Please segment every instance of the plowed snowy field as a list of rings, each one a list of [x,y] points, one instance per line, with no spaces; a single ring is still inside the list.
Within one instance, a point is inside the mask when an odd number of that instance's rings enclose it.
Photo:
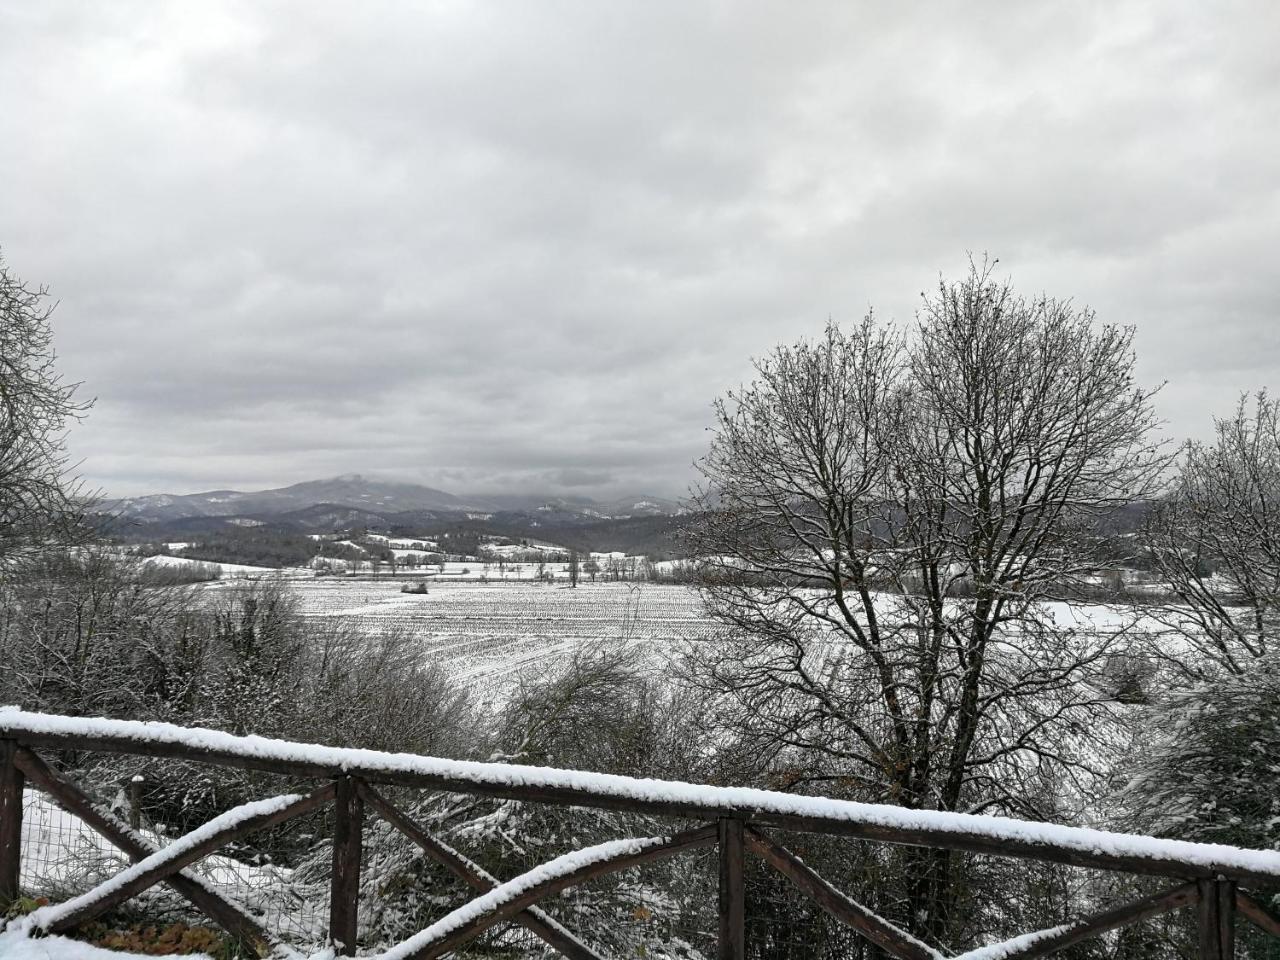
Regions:
[[[680,640],[708,638],[720,628],[704,614],[697,592],[677,585],[583,582],[574,590],[562,584],[529,583],[479,584],[432,584],[428,595],[401,593],[399,581],[323,579],[291,582],[290,587],[300,598],[304,615],[315,618],[340,618],[370,634],[395,628],[415,637],[424,656],[444,666],[459,682],[478,689],[501,689],[526,670],[547,668],[569,659],[581,646],[601,640],[623,641],[659,658]]]

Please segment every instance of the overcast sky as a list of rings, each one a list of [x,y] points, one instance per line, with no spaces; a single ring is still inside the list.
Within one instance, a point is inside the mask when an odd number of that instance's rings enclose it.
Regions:
[[[260,487],[355,471],[423,481],[455,492],[680,493],[706,444],[711,400],[750,375],[749,357],[867,311],[909,321],[922,289],[964,270],[967,251],[989,251],[1022,291],[1072,297],[1108,321],[1136,324],[1141,377],[1169,383],[1158,404],[1173,436],[1202,435],[1241,391],[1280,383],[1280,3],[760,3],[675,2],[196,3],[0,1],[0,247],[11,272],[52,288],[61,366],[98,404],[71,439],[86,478],[112,495]]]

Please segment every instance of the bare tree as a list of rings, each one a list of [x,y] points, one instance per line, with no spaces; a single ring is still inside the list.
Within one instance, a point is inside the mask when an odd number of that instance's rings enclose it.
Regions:
[[[1145,528],[1145,541],[1156,567],[1178,601],[1161,609],[1158,614],[1199,656],[1176,660],[1180,670],[1199,678],[1216,669],[1241,675],[1276,648],[1280,626],[1280,403],[1260,392],[1250,408],[1247,397],[1241,397],[1233,416],[1215,421],[1216,437],[1212,444],[1189,442],[1183,448],[1179,474],[1167,496],[1161,500]]]
[[[12,275],[0,259],[0,556],[7,557],[27,546],[66,539],[78,530],[82,509],[79,486],[70,475],[64,435],[68,421],[79,419],[91,405],[74,399],[78,384],[64,383],[57,370],[50,321],[54,305],[43,287],[31,287]]]
[[[1152,436],[1151,392],[1133,386],[1131,331],[1093,324],[1092,313],[1049,298],[1022,299],[985,264],[926,298],[913,332],[901,335],[869,318],[848,333],[831,323],[820,341],[779,348],[756,365],[756,380],[717,404],[714,442],[702,463],[701,520],[688,529],[686,547],[704,559],[708,608],[731,629],[731,641],[694,647],[693,679],[712,690],[747,753],[772,761],[774,782],[924,808],[1046,815],[1068,787],[1102,773],[1082,741],[1088,724],[1105,722],[1108,697],[1088,682],[1122,638],[1114,632],[1083,631],[1057,623],[1045,602],[1088,568],[1097,519],[1109,508],[1153,491],[1166,458]],[[957,893],[949,854],[919,853],[901,912],[916,931],[943,940]]]
[[[578,583],[580,567],[579,555],[576,549],[571,549],[568,562],[568,573],[571,587],[576,587]]]

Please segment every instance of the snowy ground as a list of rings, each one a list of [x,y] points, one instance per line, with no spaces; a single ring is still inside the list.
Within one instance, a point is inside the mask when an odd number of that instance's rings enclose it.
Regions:
[[[142,560],[142,566],[157,569],[173,570],[215,568],[221,578],[247,578],[281,576],[288,578],[310,577],[314,575],[312,571],[300,568],[288,568],[281,570],[275,568],[229,563],[217,563],[167,555],[153,555]]]
[[[530,581],[494,584],[431,582],[427,594],[402,593],[402,581],[352,580],[334,578],[291,583],[307,617],[344,619],[364,632],[403,630],[415,637],[424,656],[448,669],[461,684],[498,695],[528,670],[545,670],[570,659],[579,648],[599,640],[622,641],[656,654],[672,649],[681,640],[712,636],[719,627],[704,615],[698,595],[687,587],[657,584],[581,583],[578,588]]]
[[[31,938],[19,931],[2,931],[0,935],[0,956],[6,960],[118,960],[138,955],[108,950],[59,936],[52,936],[36,939]],[[185,954],[185,960],[213,960],[206,954]]]
[[[29,788],[23,792],[22,842],[24,853],[21,876],[21,888],[41,894],[82,886],[87,877],[108,876],[126,866],[129,861],[119,850],[98,834],[86,827],[77,816],[61,809],[46,795]],[[206,863],[210,871],[209,878],[219,883],[239,882],[256,883],[261,881],[258,869],[213,856]],[[158,836],[152,833],[147,839],[158,843]]]
[[[510,559],[500,556],[487,556],[436,563],[427,562],[432,553],[408,548],[389,547],[390,552],[396,557],[397,565],[396,575],[410,579],[441,580],[463,580],[477,582],[495,582],[543,580],[570,582],[571,576],[569,560]],[[598,565],[597,580],[606,581],[611,579],[615,569],[628,580],[634,580],[642,568],[643,558],[618,554],[586,554],[580,560],[580,583],[594,582],[585,567],[592,560]],[[312,570],[318,569],[338,574],[353,572],[368,575],[375,575],[374,563],[369,560],[354,561],[322,556],[314,558],[309,565]],[[377,575],[390,576],[390,563],[378,561]],[[364,551],[360,545],[341,540],[344,544]],[[520,548],[526,557],[533,551]]]

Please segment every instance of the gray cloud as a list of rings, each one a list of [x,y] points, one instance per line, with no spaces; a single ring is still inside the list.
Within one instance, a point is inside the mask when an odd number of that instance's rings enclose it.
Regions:
[[[1280,246],[1279,67],[1271,49],[1280,14],[1270,3],[869,5],[583,4],[206,3],[0,3],[0,101],[11,135],[0,141],[0,244],[13,271],[54,288],[62,366],[100,402],[71,440],[88,479],[114,493],[275,484],[355,470],[393,474],[461,491],[679,492],[705,444],[710,400],[749,375],[749,356],[868,309],[905,321],[939,273],[958,274],[969,250],[996,254],[1020,287],[1089,303],[1103,320],[1136,324],[1143,378],[1170,382],[1159,402],[1173,435],[1202,434],[1239,390],[1279,384],[1280,290],[1272,261]]]

